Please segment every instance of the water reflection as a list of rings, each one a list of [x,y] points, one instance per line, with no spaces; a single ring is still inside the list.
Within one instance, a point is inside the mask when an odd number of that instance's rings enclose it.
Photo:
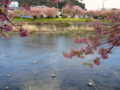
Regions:
[[[120,55],[119,47],[112,49],[116,53],[112,55],[111,55],[109,60],[103,60],[101,65],[99,66],[95,66],[95,68],[91,69],[87,67],[82,65],[83,62],[86,62],[92,60],[97,54],[88,56],[83,60],[78,58],[68,59],[64,58],[62,54],[63,51],[69,52],[70,49],[75,48],[77,49],[81,46],[73,43],[72,38],[78,36],[78,34],[68,34],[64,35],[32,35],[28,37],[24,38],[21,38],[15,35],[11,36],[11,38],[4,40],[0,38],[0,86],[0,90],[5,90],[3,89],[7,86],[11,87],[10,88],[9,90],[120,90],[120,78],[119,80],[120,70],[119,72],[120,67],[119,62],[120,64],[120,60],[119,53]],[[87,84],[90,78],[96,84],[90,88]],[[54,73],[58,75],[54,78],[50,78],[52,73]],[[32,63],[35,61],[39,61],[38,62],[37,64]],[[81,36],[85,37],[85,33],[80,35]],[[10,77],[6,77],[6,75],[11,75]],[[33,73],[37,73],[36,77]],[[106,74],[105,76],[102,74]]]

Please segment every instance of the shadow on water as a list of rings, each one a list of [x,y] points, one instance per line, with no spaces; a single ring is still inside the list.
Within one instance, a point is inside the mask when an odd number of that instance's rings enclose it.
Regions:
[[[72,38],[79,36],[76,34],[67,34],[65,35],[32,35],[28,37],[24,38],[21,38],[15,35],[13,35],[8,39],[6,40],[0,39],[0,90],[4,90],[6,86],[9,86],[9,90],[120,90],[120,76],[119,78],[120,72],[120,64],[119,66],[120,60],[120,55],[119,57],[120,52],[118,47],[113,49],[114,53],[115,54],[111,55],[109,60],[102,60],[102,61],[101,65],[97,66],[96,66],[92,69],[82,65],[83,62],[86,62],[92,60],[97,54],[88,56],[83,60],[75,57],[72,59],[67,59],[63,57],[62,52],[64,51],[68,52],[73,48],[79,49],[80,45],[73,43]],[[91,80],[95,83],[94,84],[91,88],[86,84]],[[51,77],[52,72],[53,74],[54,72],[57,76],[54,78]],[[38,61],[35,65],[34,61]],[[79,35],[85,37],[84,33],[83,35]],[[8,78],[7,75],[11,75]],[[33,74],[37,73],[37,75]]]

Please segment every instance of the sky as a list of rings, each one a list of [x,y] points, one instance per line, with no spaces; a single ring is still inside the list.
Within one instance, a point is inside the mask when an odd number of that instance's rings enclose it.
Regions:
[[[103,0],[84,0],[81,2],[85,3],[87,11],[88,10],[100,10],[102,8],[103,4]],[[120,0],[104,0],[104,8],[119,8],[120,10]]]

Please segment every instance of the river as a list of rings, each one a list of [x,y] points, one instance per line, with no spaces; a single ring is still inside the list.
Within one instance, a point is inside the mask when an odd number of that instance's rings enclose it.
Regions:
[[[5,39],[0,38],[0,90],[4,90],[6,86],[8,86],[10,90],[120,90],[120,55],[120,47],[117,47],[113,48],[113,50],[114,54],[111,54],[109,59],[105,60],[101,60],[101,65],[97,66],[96,67],[95,65],[93,69],[91,69],[86,66],[85,66],[81,64],[85,62],[89,62],[94,59],[93,58],[97,56],[97,53],[93,55],[86,56],[86,58],[82,59],[75,57],[71,59],[64,58],[62,54],[63,51],[68,52],[72,49],[79,49],[81,45],[73,43],[72,38],[78,36],[77,34],[63,34],[55,35],[57,34],[44,35],[34,34],[24,38],[22,38],[15,35],[10,35],[12,36],[8,39],[4,40]],[[87,86],[88,82],[93,82],[93,86]],[[56,77],[52,78],[50,74],[56,74]],[[86,36],[85,34],[81,34],[80,36]],[[38,63],[33,63],[36,62]]]

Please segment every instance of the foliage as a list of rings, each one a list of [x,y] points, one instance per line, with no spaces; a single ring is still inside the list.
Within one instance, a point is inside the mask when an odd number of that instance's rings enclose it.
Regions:
[[[52,18],[56,16],[58,12],[58,9],[57,9],[53,7],[49,8],[51,7],[43,7],[45,8],[39,7],[30,7],[32,8],[28,11],[29,10],[24,10],[23,8],[23,15],[33,16],[34,20],[36,18],[40,18],[40,16],[43,16],[44,18],[44,15],[49,18],[51,17]]]
[[[75,56],[77,56],[79,58],[85,58],[85,55],[94,54],[94,50],[98,50],[98,54],[100,55],[99,57],[95,57],[91,63],[84,63],[84,65],[88,65],[91,68],[93,68],[93,65],[100,65],[101,61],[99,60],[103,59],[107,59],[109,58],[109,54],[110,54],[114,53],[112,52],[112,48],[116,46],[116,47],[120,46],[120,30],[119,32],[120,28],[120,23],[119,25],[120,19],[120,12],[108,12],[107,14],[106,12],[105,19],[106,19],[110,21],[112,23],[119,23],[116,25],[112,25],[114,26],[109,27],[105,24],[101,22],[98,20],[93,21],[91,20],[88,21],[88,25],[89,27],[93,27],[95,29],[94,32],[96,34],[85,38],[83,38],[79,36],[78,37],[73,39],[74,42],[78,44],[84,44],[84,46],[83,46],[78,50],[73,49],[69,52],[71,53],[65,53],[65,52],[63,53],[66,58],[71,58]],[[109,46],[109,48],[100,47],[102,48],[99,47],[102,45],[104,44],[108,44]]]
[[[82,10],[83,12],[82,8],[81,8],[78,6],[73,6],[71,9],[67,4],[66,6],[62,8],[62,11],[63,15],[67,16],[71,15],[69,16],[74,17],[76,15],[82,15]]]
[[[34,19],[39,17],[42,12],[42,8],[41,7],[35,8],[37,7],[30,7],[32,8],[28,11],[29,10],[24,10],[23,8],[23,15],[32,16],[33,16]]]
[[[42,14],[45,14],[48,18],[52,18],[56,16],[58,12],[58,9],[57,9],[53,7],[49,8],[51,7],[46,7],[42,9],[42,11],[43,9]]]
[[[0,26],[0,31],[1,37],[5,39],[9,38],[9,36],[8,32],[13,30],[13,26],[14,26],[19,30],[17,34],[18,35],[21,37],[25,37],[31,34],[30,33],[30,32],[23,28],[22,27],[20,23],[20,25],[18,24],[13,24],[15,23],[11,22],[11,19],[13,19],[14,13],[9,11],[9,9],[10,1],[8,0],[2,0],[1,2],[0,0],[0,5],[2,5],[2,7],[0,9],[0,20],[2,24]],[[28,6],[30,5],[26,4],[24,4],[25,8],[28,9],[30,8]],[[27,5],[27,7],[25,6]],[[8,22],[10,23],[7,23]]]

